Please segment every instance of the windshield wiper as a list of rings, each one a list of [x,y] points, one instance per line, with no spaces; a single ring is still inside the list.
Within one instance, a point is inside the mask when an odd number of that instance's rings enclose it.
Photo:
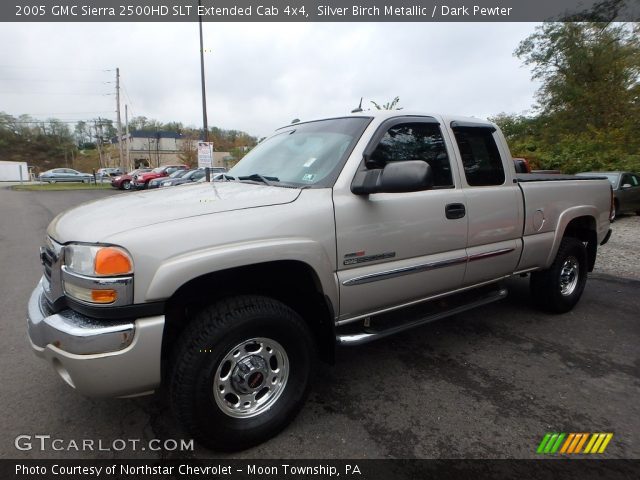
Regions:
[[[269,186],[273,186],[273,182],[277,182],[280,180],[276,177],[265,176],[256,173],[246,176],[237,176],[238,180],[242,181],[243,180],[248,180],[259,181]]]

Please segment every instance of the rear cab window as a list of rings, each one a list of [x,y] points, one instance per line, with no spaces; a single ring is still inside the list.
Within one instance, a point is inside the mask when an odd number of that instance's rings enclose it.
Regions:
[[[461,157],[465,177],[469,186],[492,186],[504,184],[506,178],[503,164],[498,147],[493,136],[494,128],[490,126],[471,126],[459,125],[453,122],[452,127]]]

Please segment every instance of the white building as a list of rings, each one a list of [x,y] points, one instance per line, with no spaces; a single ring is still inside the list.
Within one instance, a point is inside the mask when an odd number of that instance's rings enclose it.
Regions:
[[[30,177],[28,167],[26,162],[0,161],[0,181],[9,181],[13,182],[20,181],[29,181]]]

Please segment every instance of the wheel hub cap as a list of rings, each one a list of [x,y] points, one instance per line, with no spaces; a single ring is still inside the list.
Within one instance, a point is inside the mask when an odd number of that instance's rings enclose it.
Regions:
[[[563,264],[560,273],[560,290],[562,295],[571,295],[575,290],[578,283],[579,275],[579,265],[577,259],[574,257],[568,257]]]
[[[269,409],[278,399],[284,390],[289,374],[289,361],[285,349],[276,341],[261,336],[244,341],[228,351],[221,361],[216,371],[213,383],[213,394],[216,404],[225,414],[237,418],[246,418],[256,416]]]
[[[250,393],[263,385],[267,372],[267,365],[265,361],[262,357],[255,355],[251,355],[241,360],[236,366],[232,375],[232,384],[235,390],[242,393]]]

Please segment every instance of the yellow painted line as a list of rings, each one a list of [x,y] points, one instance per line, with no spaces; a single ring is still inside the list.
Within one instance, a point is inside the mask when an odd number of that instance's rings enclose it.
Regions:
[[[591,453],[597,453],[598,449],[600,446],[606,435],[607,434],[600,433],[599,435],[598,433],[598,438],[592,448]]]
[[[574,453],[574,450],[578,442],[581,438],[581,435],[583,434],[576,434],[574,440],[569,448],[568,452],[566,452],[570,454]]]
[[[587,433],[583,433],[580,441],[576,447],[575,452],[576,453],[580,453],[584,444],[586,441],[589,435]]]
[[[592,434],[591,437],[590,441],[589,441],[585,450],[584,453],[587,454],[591,453],[591,450],[594,443],[598,435],[596,434]]]
[[[574,433],[570,433],[566,441],[564,443],[559,453],[563,453],[562,454],[566,453],[568,447],[573,440],[575,436],[575,434]]]
[[[613,435],[612,433],[607,433],[605,439],[600,447],[600,448],[598,451],[599,454],[604,453],[605,450],[607,446],[611,439],[612,439]]]

